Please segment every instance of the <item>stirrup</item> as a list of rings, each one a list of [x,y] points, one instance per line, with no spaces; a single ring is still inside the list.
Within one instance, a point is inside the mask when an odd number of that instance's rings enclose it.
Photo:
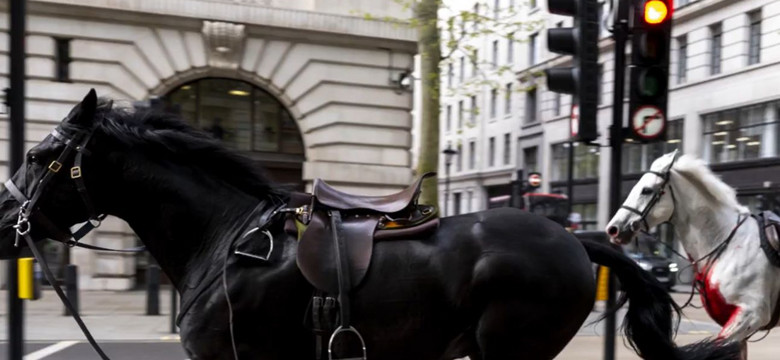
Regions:
[[[367,356],[365,343],[362,337],[358,331],[354,327],[350,326],[346,328],[339,326],[332,334],[329,340],[328,349],[328,360],[334,360],[332,356],[332,348],[333,342],[337,335],[341,333],[350,332],[354,333],[357,336],[361,343],[363,354],[363,358],[342,358],[336,360],[367,360]]]

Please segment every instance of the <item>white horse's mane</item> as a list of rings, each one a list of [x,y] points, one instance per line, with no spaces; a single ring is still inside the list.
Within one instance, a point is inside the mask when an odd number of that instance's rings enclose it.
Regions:
[[[734,189],[721,180],[721,178],[712,172],[705,161],[690,155],[685,154],[680,156],[673,166],[673,170],[678,172],[697,187],[706,192],[709,197],[726,206],[738,209],[740,211],[746,211],[748,210],[737,201],[736,192]]]

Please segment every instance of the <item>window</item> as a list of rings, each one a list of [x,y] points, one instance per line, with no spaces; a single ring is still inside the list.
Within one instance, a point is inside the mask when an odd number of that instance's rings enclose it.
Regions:
[[[479,61],[478,54],[478,50],[474,49],[472,53],[472,70],[471,75],[473,76],[477,76],[478,72],[478,65]]]
[[[599,156],[599,148],[590,146],[574,142],[573,164],[573,179],[598,178]],[[552,146],[552,168],[551,181],[566,181],[568,178],[569,142],[556,144]]]
[[[473,210],[472,205],[473,207],[473,191],[468,191],[467,194],[467,212],[472,212]]]
[[[460,215],[461,213],[461,195],[463,195],[459,192],[457,192],[453,194],[453,215]]]
[[[446,108],[446,131],[450,131],[451,129],[452,108],[452,106],[451,105],[447,105]]]
[[[597,16],[599,27],[598,38],[600,39],[606,36],[607,34],[605,25],[603,21],[606,4],[606,2],[599,2],[598,5],[598,9]]]
[[[710,74],[713,75],[719,74],[721,71],[721,67],[722,37],[722,28],[721,24],[715,24],[710,27],[711,36],[710,61]]]
[[[682,152],[683,146],[682,142],[683,136],[683,120],[672,120],[667,123],[666,137],[667,141],[644,144],[636,143],[626,143],[623,148],[623,153],[622,166],[624,173],[630,174],[633,173],[641,173],[647,171],[654,160],[665,154],[678,149]]]
[[[500,10],[500,0],[494,0],[494,20],[499,20]]]
[[[529,36],[529,47],[528,51],[529,55],[529,65],[535,65],[537,61],[536,45],[537,41],[538,33],[534,33]]]
[[[538,172],[538,147],[534,146],[535,147],[531,147],[523,149],[524,166],[523,168],[526,174],[533,172]]]
[[[464,115],[464,104],[462,100],[458,102],[458,129],[462,129],[463,125]]]
[[[687,71],[687,63],[688,49],[687,36],[683,35],[679,37],[678,36],[677,40],[679,48],[678,52],[677,73],[677,83],[683,83],[686,81]]]
[[[512,83],[507,83],[505,86],[505,93],[506,91],[505,100],[505,105],[504,114],[506,115],[510,115],[512,111]]]
[[[461,57],[460,59],[459,76],[459,82],[463,83],[465,75],[465,57]]]
[[[508,36],[507,41],[507,63],[509,64],[513,63],[514,59],[514,41],[515,43],[514,37],[514,33],[510,33]]]
[[[529,5],[530,9],[535,9],[537,6],[537,1],[535,0],[529,0]]]
[[[479,27],[479,21],[480,9],[479,4],[475,4],[473,10],[474,21],[473,24],[473,30],[474,32],[478,31]]]
[[[554,116],[560,116],[561,98],[561,94],[559,93],[554,93],[553,98],[553,112]]]
[[[495,118],[497,115],[497,108],[498,94],[497,89],[491,89],[490,94],[490,115],[491,119]]]
[[[165,103],[181,115],[183,119],[193,127],[204,130],[230,148],[234,150],[273,153],[284,153],[296,159],[303,155],[303,145],[300,132],[294,119],[284,106],[274,97],[263,90],[243,81],[220,78],[207,78],[194,81],[183,85],[165,96]]]
[[[447,81],[448,87],[452,87],[453,85],[453,79],[454,73],[453,64],[451,63],[448,64],[447,77]]]
[[[529,124],[533,123],[537,121],[536,115],[537,111],[537,92],[536,87],[526,92],[525,116],[525,123]]]
[[[488,166],[491,167],[495,166],[495,137],[490,137],[489,139],[489,143]]]
[[[69,73],[69,65],[71,61],[70,54],[70,43],[71,39],[65,38],[54,38],[55,44],[55,80],[59,82],[70,82]]]
[[[748,65],[756,64],[760,62],[761,40],[761,20],[762,14],[759,9],[748,14],[750,23],[749,28],[749,42],[748,61]]]
[[[511,133],[507,133],[505,134],[504,135],[504,145],[503,160],[503,164],[505,165],[509,165],[511,160]]]
[[[461,144],[458,144],[457,147],[456,171],[460,172],[463,168],[463,160],[462,162],[463,156],[462,157],[463,152],[463,148]]]
[[[778,145],[780,141],[780,122],[777,117],[780,109],[780,101],[775,101],[709,114],[703,116],[704,125],[703,158],[712,164],[779,156]]]
[[[477,97],[475,96],[471,96],[470,100],[471,104],[470,121],[471,126],[472,125],[476,124],[476,117],[478,113],[479,110],[477,104]]]
[[[497,68],[498,64],[499,42],[500,41],[496,40],[495,39],[492,43],[492,66]]]
[[[476,164],[476,144],[474,140],[470,140],[472,141],[469,141],[469,169],[472,170],[475,168]]]
[[[580,213],[581,217],[580,230],[598,230],[597,227],[598,222],[597,215],[597,203],[581,203],[579,204],[572,204],[572,212]]]

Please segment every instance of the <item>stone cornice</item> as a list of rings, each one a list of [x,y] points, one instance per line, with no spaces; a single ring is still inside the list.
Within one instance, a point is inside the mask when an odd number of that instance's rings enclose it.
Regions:
[[[416,33],[413,28],[379,20],[370,20],[359,17],[323,13],[301,10],[267,7],[255,4],[218,2],[203,0],[141,0],[127,1],[105,0],[30,0],[31,5],[36,4],[55,6],[72,6],[76,7],[119,11],[135,13],[196,19],[218,20],[252,25],[309,31],[411,42],[416,42]]]

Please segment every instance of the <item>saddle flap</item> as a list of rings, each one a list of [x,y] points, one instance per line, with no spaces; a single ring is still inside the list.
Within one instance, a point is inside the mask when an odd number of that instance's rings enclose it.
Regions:
[[[332,229],[327,213],[315,211],[298,244],[297,263],[299,268],[304,276],[312,285],[321,290],[330,293],[338,293],[338,264]],[[367,272],[371,260],[373,245],[373,236],[379,219],[374,216],[358,215],[344,215],[341,228],[345,240],[351,287],[353,288],[359,285]]]
[[[777,215],[770,211],[765,211],[760,214],[763,219],[763,229],[766,236],[767,241],[772,248],[776,251],[780,252],[780,216]]]

